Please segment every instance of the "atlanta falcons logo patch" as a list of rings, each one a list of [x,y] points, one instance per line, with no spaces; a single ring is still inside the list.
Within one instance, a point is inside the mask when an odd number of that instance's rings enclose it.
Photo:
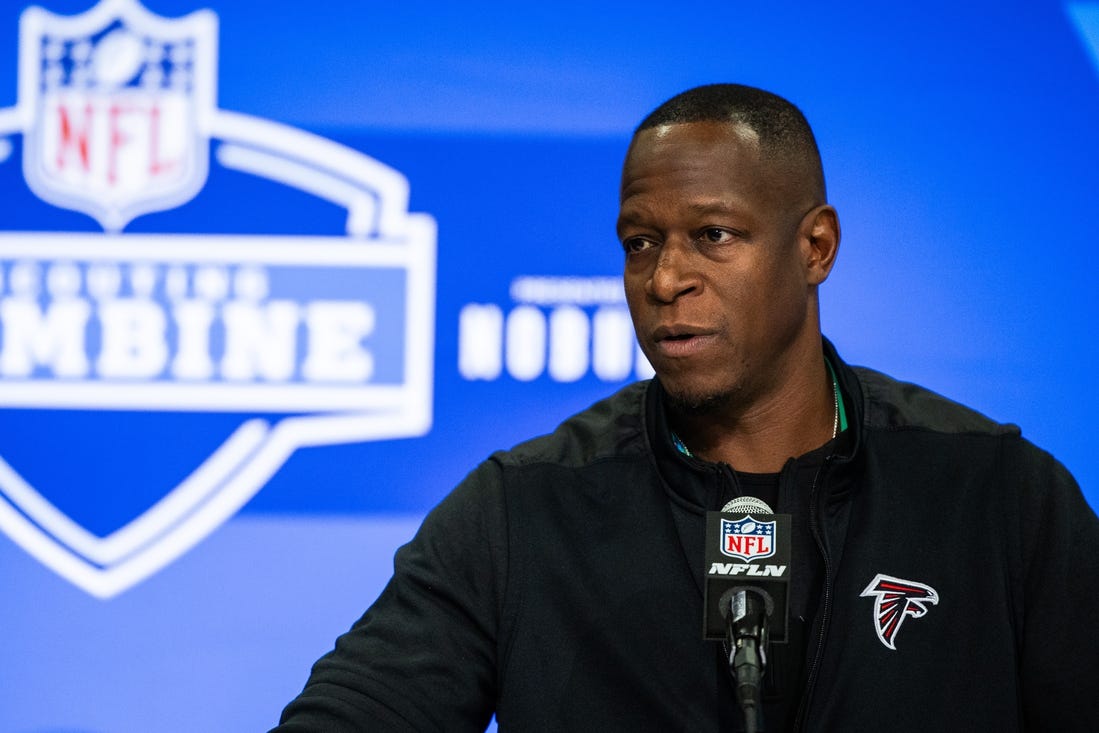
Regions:
[[[939,598],[938,593],[928,585],[912,581],[905,580],[879,573],[862,592],[861,597],[875,597],[873,613],[876,633],[880,641],[890,650],[895,650],[895,639],[906,617],[920,618],[928,612],[928,605],[938,604]]]

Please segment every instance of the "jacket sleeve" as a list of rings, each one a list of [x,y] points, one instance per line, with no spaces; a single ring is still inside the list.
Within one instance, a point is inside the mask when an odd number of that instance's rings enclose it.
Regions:
[[[284,709],[278,733],[374,731],[484,731],[494,710],[497,683],[496,640],[506,572],[506,524],[499,466],[490,460],[480,466],[428,515],[413,540],[396,552],[393,577],[374,604],[351,629],[336,640],[335,649],[316,662],[303,692]]]
[[[1021,643],[1021,704],[1027,731],[1099,731],[1099,529],[1099,521],[1070,473],[1048,454],[1024,443],[1024,449],[1007,460],[1008,478],[1018,479],[1021,490],[1016,492],[1021,578],[1021,614],[1017,613]]]

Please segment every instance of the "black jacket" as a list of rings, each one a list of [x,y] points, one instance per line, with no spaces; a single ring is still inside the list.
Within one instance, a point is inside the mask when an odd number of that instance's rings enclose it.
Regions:
[[[566,421],[552,434],[495,455],[472,472],[427,518],[414,540],[396,555],[394,577],[374,605],[316,666],[302,694],[286,708],[279,731],[483,730],[495,709],[501,731],[736,731],[742,725],[718,644],[701,639],[704,510],[718,508],[730,471],[677,454],[668,440],[658,382],[637,383]],[[1099,731],[1099,522],[1060,463],[1007,427],[918,387],[863,369],[846,368],[828,348],[841,382],[851,424],[847,449],[827,459],[813,481],[807,519],[823,581],[809,632],[801,693],[784,719],[807,731]]]

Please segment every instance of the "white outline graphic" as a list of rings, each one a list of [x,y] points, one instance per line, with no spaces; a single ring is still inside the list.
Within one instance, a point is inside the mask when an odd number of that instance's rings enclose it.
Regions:
[[[0,529],[36,559],[91,595],[107,599],[141,582],[195,546],[252,498],[298,448],[424,435],[432,422],[436,229],[430,215],[408,213],[409,184],[403,175],[355,150],[295,128],[214,107],[214,78],[197,105],[200,132],[221,141],[214,154],[220,165],[289,185],[347,208],[346,237],[264,237],[261,252],[256,237],[181,235],[136,236],[33,232],[0,233],[0,256],[79,260],[149,258],[178,261],[398,268],[405,273],[403,378],[398,386],[286,386],[251,384],[232,392],[233,408],[240,411],[312,412],[272,422],[261,418],[245,421],[188,477],[144,513],[106,537],[97,537],[63,514],[0,457]],[[8,380],[0,385],[0,405],[106,409],[225,410],[226,385],[126,383],[116,385]],[[179,20],[159,19],[132,0],[106,0],[84,14],[63,20],[92,28],[121,16],[162,27],[199,20],[212,32],[217,22],[211,11],[198,11]],[[21,49],[20,94],[16,107],[0,109],[0,165],[11,155],[9,136],[33,132],[36,112],[25,93],[27,49]],[[43,17],[60,18],[36,7],[24,12],[21,28],[34,27]],[[92,214],[109,230],[122,224],[64,200],[45,200]],[[197,188],[174,205],[190,200],[205,181],[205,170]],[[213,75],[215,38],[208,44]]]

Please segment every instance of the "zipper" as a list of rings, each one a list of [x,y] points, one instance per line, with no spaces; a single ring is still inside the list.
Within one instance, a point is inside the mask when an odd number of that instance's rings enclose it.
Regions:
[[[826,457],[824,463],[814,479],[810,494],[810,507],[809,524],[811,533],[823,558],[824,565],[823,601],[816,645],[809,671],[805,688],[793,728],[796,733],[803,730],[806,723],[809,708],[823,654],[824,642],[829,621],[832,601],[833,581],[831,573],[830,557],[820,532],[820,510],[819,491],[823,478],[832,464],[833,455]]]
[[[741,486],[735,472],[729,464],[722,462],[714,464],[714,472],[719,479],[718,494],[716,504],[709,504],[719,511],[722,507],[721,497],[726,493],[725,489],[728,489],[728,493],[732,496],[737,497],[741,495]]]

